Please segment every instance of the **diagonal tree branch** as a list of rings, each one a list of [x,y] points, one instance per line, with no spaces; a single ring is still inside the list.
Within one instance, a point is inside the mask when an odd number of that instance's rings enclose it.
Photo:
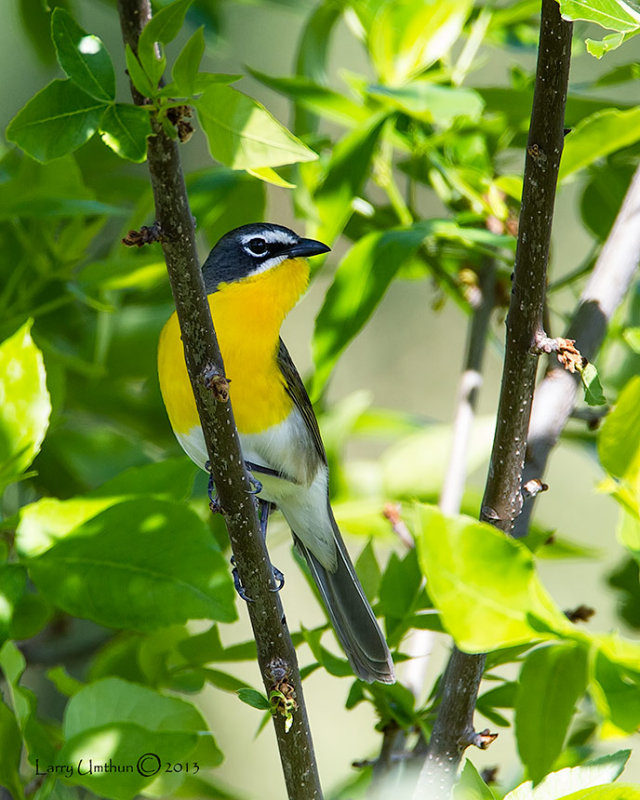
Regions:
[[[154,133],[149,139],[148,162],[162,244],[181,329],[186,362],[207,446],[217,493],[223,511],[240,580],[252,601],[247,606],[257,646],[260,670],[268,695],[275,689],[295,701],[292,726],[287,732],[285,713],[275,714],[274,723],[288,795],[297,800],[319,800],[322,796],[295,651],[289,635],[279,597],[274,590],[273,574],[265,544],[260,534],[255,507],[230,404],[222,360],[209,310],[196,250],[194,228],[176,142],[167,136],[158,122],[152,118]],[[151,15],[149,0],[117,0],[124,42],[136,52],[139,34]],[[132,88],[133,100],[140,105],[145,100]]]
[[[480,518],[509,533],[522,507],[521,484],[527,434],[537,366],[533,348],[542,327],[547,265],[557,179],[564,138],[564,119],[570,60],[572,25],[562,20],[556,0],[543,0],[535,87],[525,166],[522,203],[511,300],[507,321],[504,367],[494,443]],[[472,722],[477,693],[484,666],[484,655],[466,655],[455,647],[443,678],[442,698],[415,796],[436,800],[449,797],[463,752],[469,744],[483,743],[474,734]]]
[[[583,291],[575,314],[566,334],[567,338],[574,339],[581,354],[590,360],[595,357],[606,334],[607,326],[630,286],[640,261],[640,166],[634,174],[614,224],[596,262],[592,273]],[[580,383],[580,377],[559,367],[551,368],[536,390],[530,422],[523,482],[543,477],[549,455],[565,426],[574,407]],[[526,503],[513,529],[513,536],[520,538],[527,534],[534,504],[533,499]]]

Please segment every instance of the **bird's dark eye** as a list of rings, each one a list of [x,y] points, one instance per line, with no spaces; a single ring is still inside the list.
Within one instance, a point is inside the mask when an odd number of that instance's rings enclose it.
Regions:
[[[257,237],[252,239],[245,245],[245,249],[252,255],[257,256],[261,256],[267,253],[268,249],[266,241],[262,238]]]

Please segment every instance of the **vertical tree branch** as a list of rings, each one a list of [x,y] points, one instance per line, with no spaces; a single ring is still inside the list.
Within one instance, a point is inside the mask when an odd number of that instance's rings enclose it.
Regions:
[[[533,348],[537,334],[541,331],[548,255],[557,179],[564,138],[564,117],[569,71],[572,25],[562,20],[556,0],[543,0],[535,87],[525,166],[522,203],[511,300],[508,314],[503,374],[496,429],[487,482],[480,517],[509,533],[522,507],[521,483],[526,441],[537,363]],[[467,655],[455,648],[443,679],[443,695],[415,796],[436,799],[449,797],[463,752],[477,738],[473,736],[472,718],[484,664],[484,655]]]
[[[557,178],[564,138],[564,119],[569,69],[572,25],[561,18],[556,0],[543,0],[536,80],[528,141],[518,239],[513,279],[513,287],[506,327],[505,358],[495,437],[488,478],[480,518],[509,533],[522,507],[521,479],[525,456],[526,440],[538,361],[533,350],[537,333],[541,331],[546,282],[547,263],[553,216]]]
[[[590,277],[582,293],[578,307],[566,334],[567,338],[574,339],[582,355],[592,360],[602,344],[609,322],[628,290],[640,260],[640,166],[634,174],[614,224],[600,253]],[[558,367],[552,367],[536,390],[530,422],[523,482],[535,478],[542,479],[550,452],[555,445],[573,409],[580,384],[579,376]],[[533,507],[533,498],[526,503],[513,529],[513,535],[518,538],[527,535]]]
[[[319,800],[322,796],[294,647],[290,638],[278,594],[273,592],[273,574],[265,544],[260,534],[255,507],[230,404],[222,360],[209,310],[195,243],[195,232],[176,142],[167,136],[158,122],[152,118],[154,134],[149,140],[148,163],[164,254],[181,330],[187,366],[206,442],[216,489],[225,519],[241,583],[252,600],[247,606],[257,646],[260,670],[268,694],[276,688],[296,700],[291,729],[286,732],[284,715],[275,714],[274,723],[288,795],[297,800]],[[148,0],[119,0],[118,5],[124,42],[136,52],[139,35],[151,14]],[[134,101],[139,104],[145,100],[132,89]]]

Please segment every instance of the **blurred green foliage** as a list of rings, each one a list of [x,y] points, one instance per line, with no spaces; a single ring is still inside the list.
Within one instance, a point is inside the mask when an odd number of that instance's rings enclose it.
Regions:
[[[528,52],[536,45],[537,4],[524,0],[500,7],[464,1],[327,0],[310,9],[300,36],[295,75],[269,76],[255,64],[250,74],[292,101],[294,132],[282,126],[264,106],[231,86],[240,76],[199,71],[206,45],[220,35],[221,3],[183,0],[163,4],[143,33],[138,54],[125,54],[129,77],[150,102],[144,110],[117,99],[113,61],[96,32],[83,30],[75,18],[83,4],[21,2],[19,8],[36,57],[49,62],[54,53],[66,78],[57,78],[25,104],[7,127],[8,147],[0,162],[0,553],[0,666],[5,679],[0,707],[0,783],[15,798],[47,798],[163,796],[236,797],[198,769],[217,765],[223,757],[196,706],[174,693],[195,693],[210,684],[265,712],[270,701],[234,675],[232,663],[256,658],[254,641],[224,645],[219,626],[236,617],[223,523],[205,512],[205,480],[186,459],[177,459],[153,374],[157,336],[173,307],[158,250],[124,251],[121,236],[154,217],[149,182],[128,163],[144,161],[152,121],[176,138],[175,114],[193,107],[216,162],[186,175],[191,204],[202,238],[212,245],[225,231],[264,216],[266,185],[291,186],[294,207],[310,234],[332,245],[340,236],[350,247],[338,266],[315,323],[312,384],[330,458],[335,514],[345,529],[371,536],[356,565],[399,661],[409,630],[447,631],[468,651],[490,651],[478,710],[496,726],[513,727],[525,782],[506,796],[511,800],[569,797],[636,798],[637,789],[615,784],[629,753],[592,760],[599,733],[630,735],[640,726],[640,647],[617,635],[586,633],[561,614],[535,572],[538,557],[599,556],[534,527],[526,547],[468,517],[448,518],[435,508],[451,444],[451,427],[373,407],[363,393],[327,409],[325,388],[339,357],[365,325],[393,280],[430,280],[468,315],[489,259],[498,271],[497,307],[508,298],[521,186],[520,165],[532,95],[532,74],[514,67],[510,86],[473,86],[474,70],[492,47]],[[579,184],[581,222],[593,241],[589,258],[559,280],[551,269],[550,305],[563,285],[577,291],[609,232],[640,154],[639,109],[626,102],[611,102],[602,87],[625,86],[637,77],[637,63],[621,64],[570,93],[561,180]],[[629,558],[610,581],[623,595],[622,618],[636,627],[640,541],[640,385],[638,377],[639,296],[636,289],[607,336],[599,371],[608,400],[618,399],[598,434],[575,427],[570,436],[599,456],[604,488],[621,507],[620,548]],[[354,681],[346,706],[371,703],[381,731],[398,730],[408,744],[427,740],[440,697],[437,683],[424,699],[402,684],[370,686]],[[637,19],[615,0],[563,6],[615,31],[588,46],[600,56],[637,32]],[[86,757],[123,764],[146,752],[161,752],[181,770],[59,776],[64,765]],[[338,26],[345,26],[367,55],[366,74],[346,73],[330,81],[329,54]],[[31,660],[50,663],[47,681],[66,699],[61,720],[46,721],[25,678]],[[303,670],[305,677],[321,666],[334,676],[352,678],[347,661],[324,645],[326,626],[294,632],[294,642],[308,644],[315,660]],[[377,539],[392,539],[381,511],[387,501],[402,502],[402,520],[419,545],[381,559]],[[344,461],[344,442],[353,435],[384,441],[381,457],[367,464]],[[467,761],[455,797],[500,797]],[[480,419],[469,450],[470,469],[484,462],[491,446],[492,421]],[[74,620],[89,620],[93,638],[61,646]],[[191,34],[171,65],[164,51],[185,25]],[[372,775],[367,767],[341,796],[364,790]],[[462,510],[476,516],[480,499],[468,492]],[[68,673],[69,652],[83,658],[80,673]],[[53,773],[33,787],[34,770],[44,765]],[[437,199],[439,218],[425,218],[422,208]],[[208,627],[194,635],[190,620],[208,619]]]

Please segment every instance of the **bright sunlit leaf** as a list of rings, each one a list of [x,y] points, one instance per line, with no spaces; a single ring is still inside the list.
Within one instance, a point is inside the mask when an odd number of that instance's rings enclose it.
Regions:
[[[640,139],[640,107],[627,110],[608,109],[597,112],[580,122],[565,138],[558,180],[563,180],[571,174],[620,149],[633,144]]]
[[[317,155],[279,123],[260,103],[230,87],[214,83],[194,102],[213,157],[222,164],[235,169],[254,169],[266,167],[275,167],[287,164],[315,160]]]
[[[463,516],[447,517],[434,506],[416,504],[414,521],[420,564],[427,581],[427,590],[445,626],[464,652],[483,652],[547,638],[552,631],[566,632],[571,629],[569,622],[547,594],[536,573],[532,554],[521,544],[492,526]]]
[[[559,0],[561,13],[564,18],[571,20],[583,20],[595,23],[605,28],[622,32],[634,31],[640,27],[640,12],[622,0]]]
[[[46,384],[46,375],[42,354],[33,341],[30,331],[31,322],[24,325],[12,336],[0,345],[0,488],[18,477],[28,467],[39,450],[47,430],[51,409],[51,403]]]

